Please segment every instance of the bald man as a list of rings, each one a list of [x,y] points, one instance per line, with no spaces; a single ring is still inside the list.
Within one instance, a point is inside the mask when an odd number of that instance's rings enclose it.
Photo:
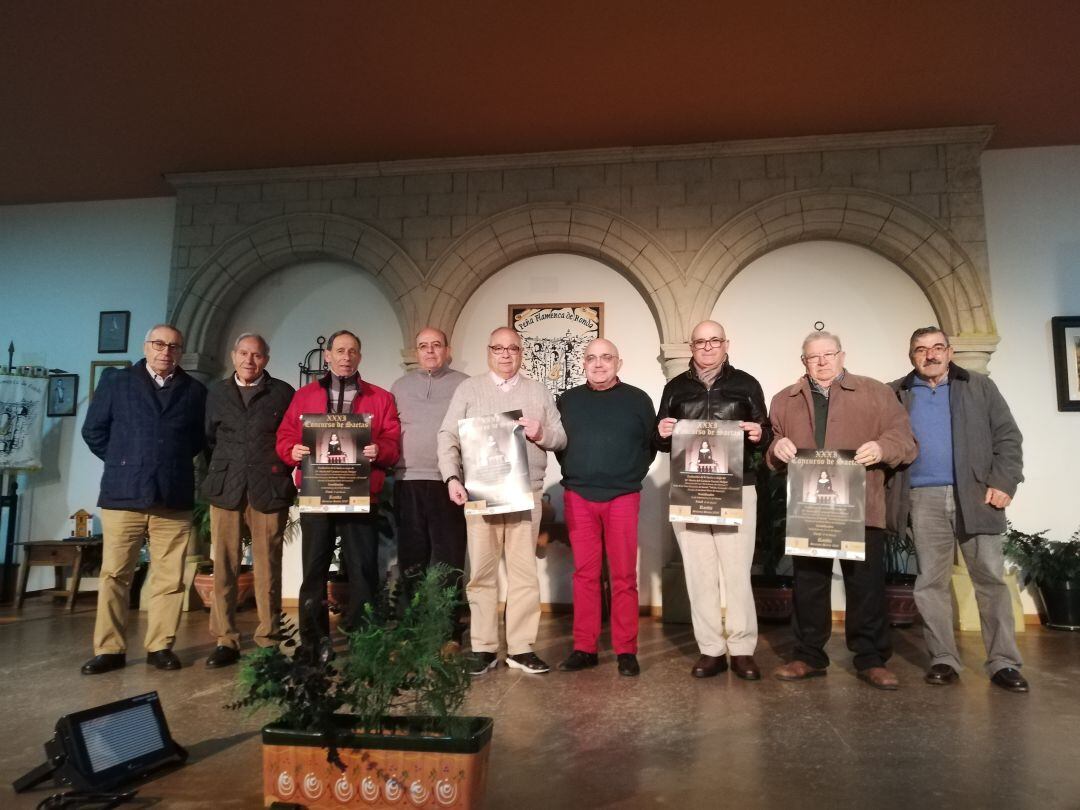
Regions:
[[[577,671],[598,665],[598,639],[601,627],[600,582],[603,556],[606,549],[611,583],[611,636],[620,675],[635,676],[641,671],[636,657],[639,606],[637,577],[638,521],[642,482],[656,453],[651,441],[656,412],[647,393],[620,380],[618,373],[623,365],[616,345],[605,339],[589,342],[584,355],[585,384],[566,391],[557,404],[567,436],[567,447],[557,455],[563,473],[564,509],[574,560],[573,592],[574,596],[573,651],[558,667],[561,671]]]
[[[547,451],[559,451],[566,445],[566,435],[552,397],[543,384],[521,375],[522,338],[513,330],[502,326],[490,334],[487,349],[489,371],[463,381],[455,390],[438,434],[438,462],[451,501],[463,507],[469,497],[464,486],[458,421],[462,419],[520,410],[527,447],[528,466],[535,502],[531,510],[494,515],[467,515],[466,522],[470,575],[466,588],[470,611],[471,674],[480,676],[497,665],[499,613],[498,608],[498,571],[501,558],[506,557],[507,580],[505,619],[508,666],[532,675],[549,672],[549,666],[533,652],[540,618],[540,594],[535,555],[539,527],[541,496],[547,462]]]
[[[726,655],[730,655],[731,670],[742,680],[760,680],[761,673],[753,657],[757,641],[757,620],[750,579],[756,532],[756,470],[752,462],[754,447],[767,448],[772,437],[761,387],[755,377],[732,366],[728,354],[729,344],[723,325],[708,319],[695,326],[690,341],[692,355],[688,370],[668,381],[662,394],[654,442],[659,449],[669,453],[675,425],[679,419],[738,421],[744,433],[743,504],[743,523],[737,528],[688,523],[675,524],[674,531],[682,554],[695,636],[701,655],[690,674],[698,678],[713,677],[729,668]],[[726,627],[721,611],[720,580],[726,596]]]

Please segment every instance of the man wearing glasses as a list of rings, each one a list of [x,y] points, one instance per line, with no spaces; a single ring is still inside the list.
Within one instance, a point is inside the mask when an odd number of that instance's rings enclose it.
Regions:
[[[547,451],[560,451],[566,444],[566,437],[556,405],[544,385],[521,375],[522,345],[518,333],[504,326],[491,332],[488,348],[489,372],[472,377],[457,386],[438,434],[439,469],[452,502],[463,507],[468,497],[461,478],[463,474],[458,420],[521,409],[534,501],[532,510],[496,515],[466,516],[470,576],[466,589],[471,615],[472,675],[481,675],[497,665],[498,633],[498,569],[501,558],[505,555],[508,580],[505,617],[508,666],[533,674],[547,673],[550,667],[533,652],[540,618],[540,595],[535,555],[541,508],[541,494],[547,462]]]
[[[465,517],[462,510],[449,499],[446,486],[440,474],[437,453],[437,434],[455,390],[468,376],[450,368],[451,348],[444,332],[428,326],[417,334],[415,342],[418,367],[396,380],[390,389],[398,408],[402,429],[402,452],[396,466],[394,499],[398,522],[398,564],[409,595],[430,564],[445,563],[457,572],[465,567],[466,541]],[[461,589],[460,573],[455,573],[450,584]]]
[[[182,663],[172,651],[184,597],[183,571],[191,524],[194,499],[194,458],[204,447],[204,414],[207,389],[179,367],[184,338],[172,325],[160,324],[149,330],[143,343],[145,359],[105,377],[92,398],[81,434],[92,452],[105,462],[99,500],[104,540],[94,637],[94,656],[81,667],[84,675],[100,674],[126,666],[126,628],[132,576],[145,538],[150,552],[148,623],[145,639],[147,664],[163,670],[178,670]]]
[[[770,414],[774,437],[765,458],[773,469],[782,468],[794,458],[798,449],[855,450],[854,460],[867,468],[865,487],[865,562],[841,560],[846,596],[845,630],[848,648],[852,650],[858,677],[877,689],[897,690],[898,680],[885,666],[892,653],[884,594],[885,481],[894,469],[914,461],[917,450],[908,417],[890,387],[878,381],[850,373],[844,367],[845,354],[838,336],[822,331],[811,333],[803,342],[801,359],[807,375],[773,397]],[[779,680],[800,681],[826,674],[829,659],[824,649],[832,629],[831,598],[833,558],[794,556],[794,631],[796,644],[793,660],[774,671]]]
[[[987,659],[984,666],[993,683],[1011,692],[1027,692],[1030,687],[1019,671],[1022,662],[1016,643],[1012,601],[1003,577],[1003,534],[1006,529],[1005,509],[1010,503],[1022,478],[1022,437],[1008,406],[991,379],[953,364],[953,350],[946,335],[937,325],[918,329],[910,337],[909,356],[914,371],[890,384],[907,410],[920,448],[919,457],[892,481],[889,506],[895,510],[895,528],[905,532],[909,515],[919,562],[915,599],[925,626],[924,635],[932,662],[923,680],[934,686],[956,683],[961,664],[954,634],[950,585],[955,547],[959,542],[975,589]]]
[[[562,671],[577,671],[598,665],[598,639],[601,628],[601,573],[603,556],[606,550],[611,584],[611,634],[619,675],[636,676],[641,671],[636,657],[639,607],[637,573],[640,492],[656,450],[650,445],[655,421],[653,404],[646,392],[622,382],[618,376],[622,363],[616,345],[599,338],[587,344],[584,357],[585,384],[566,391],[557,404],[567,436],[567,447],[557,454],[563,475],[565,517],[574,558],[573,595],[573,652],[557,667]]]
[[[768,446],[771,435],[761,386],[753,376],[732,366],[728,354],[729,341],[722,325],[709,319],[695,326],[690,341],[692,355],[688,370],[668,381],[662,394],[653,442],[658,449],[670,453],[672,436],[678,419],[738,421],[744,433],[743,502],[743,523],[736,528],[686,523],[673,525],[683,560],[695,637],[701,654],[690,673],[695,678],[713,677],[728,669],[728,654],[734,675],[745,680],[760,680],[761,673],[753,657],[758,639],[757,620],[750,579],[756,532],[756,472],[753,461],[753,448]],[[721,579],[726,597],[726,632],[721,610]]]

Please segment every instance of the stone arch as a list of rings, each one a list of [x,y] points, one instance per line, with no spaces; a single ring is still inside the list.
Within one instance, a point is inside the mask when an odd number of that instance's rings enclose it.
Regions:
[[[688,320],[691,324],[709,316],[724,288],[741,269],[771,250],[794,243],[816,239],[844,241],[871,249],[901,267],[924,291],[941,325],[951,337],[959,338],[967,351],[984,356],[982,366],[998,341],[988,296],[976,272],[974,261],[940,223],[916,209],[883,194],[858,189],[828,189],[786,193],[770,198],[742,212],[725,224],[702,247],[689,265],[689,283],[698,288]]]
[[[416,294],[423,284],[423,277],[411,259],[390,239],[372,227],[349,217],[325,213],[294,213],[267,219],[236,235],[210,255],[194,272],[178,296],[169,318],[185,335],[188,348],[182,363],[188,370],[207,375],[220,373],[223,359],[216,356],[230,314],[243,294],[271,274],[285,267],[308,261],[329,260],[349,263],[370,274],[384,291],[394,307],[407,345],[411,339],[410,329],[417,320]]]
[[[450,334],[468,299],[486,279],[512,262],[537,254],[559,252],[579,254],[603,262],[624,276],[642,295],[654,316],[663,341],[679,331],[685,282],[677,260],[646,231],[615,213],[598,208],[573,204],[538,203],[517,207],[492,216],[472,228],[452,244],[434,264],[428,277],[428,300],[425,305],[428,321]]]

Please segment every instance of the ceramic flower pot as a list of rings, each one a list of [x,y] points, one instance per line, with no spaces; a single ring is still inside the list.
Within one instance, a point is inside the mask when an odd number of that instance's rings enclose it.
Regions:
[[[492,718],[463,717],[450,720],[458,726],[453,735],[431,731],[433,718],[386,718],[383,733],[363,733],[351,728],[351,717],[340,716],[341,730],[336,737],[337,753],[345,765],[344,770],[327,761],[327,738],[319,732],[296,731],[270,724],[263,729],[263,789],[265,806],[280,802],[311,808],[481,808],[485,792],[489,746],[493,725]]]

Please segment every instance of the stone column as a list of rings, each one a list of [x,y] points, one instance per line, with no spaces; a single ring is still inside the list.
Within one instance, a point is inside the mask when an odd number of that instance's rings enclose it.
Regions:
[[[666,380],[670,380],[687,369],[691,353],[689,345],[685,343],[669,343],[661,345],[661,353],[658,358],[663,366]]]
[[[954,350],[954,363],[968,370],[989,375],[988,363],[1000,339],[997,335],[961,335],[959,336],[950,336],[950,343]]]
[[[221,361],[202,352],[186,352],[181,359],[180,366],[190,375],[205,385],[223,375],[224,371]]]
[[[415,348],[406,348],[401,350],[402,364],[406,373],[416,370],[419,367],[418,362],[417,353]]]

